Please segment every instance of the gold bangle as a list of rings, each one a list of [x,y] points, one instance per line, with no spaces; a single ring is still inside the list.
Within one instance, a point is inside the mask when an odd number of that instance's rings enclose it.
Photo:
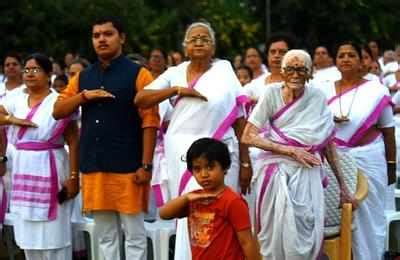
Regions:
[[[181,91],[181,87],[177,87],[177,96],[180,96]]]
[[[393,160],[387,160],[387,164],[396,164],[397,162]]]
[[[71,171],[70,178],[71,179],[77,179],[79,175],[79,172],[75,171]]]

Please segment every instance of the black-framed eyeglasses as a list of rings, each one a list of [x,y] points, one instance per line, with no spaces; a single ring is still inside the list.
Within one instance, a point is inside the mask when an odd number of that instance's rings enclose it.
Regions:
[[[284,72],[288,74],[289,75],[293,75],[296,71],[299,75],[303,76],[307,74],[308,70],[306,67],[296,67],[288,66],[284,68]]]
[[[189,39],[185,40],[185,43],[190,44],[196,44],[198,40],[201,44],[205,44],[208,45],[212,43],[212,41],[209,37],[203,36],[205,37],[193,37]]]
[[[39,67],[34,67],[32,68],[24,68],[22,71],[22,73],[27,74],[31,73],[36,74],[37,74],[43,70]]]

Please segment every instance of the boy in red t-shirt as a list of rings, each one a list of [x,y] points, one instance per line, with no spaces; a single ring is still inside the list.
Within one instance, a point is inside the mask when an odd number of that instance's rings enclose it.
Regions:
[[[252,236],[249,210],[246,203],[243,198],[224,184],[224,176],[229,168],[231,163],[228,149],[224,143],[210,138],[201,138],[193,143],[189,149],[186,157],[188,170],[190,170],[197,181],[203,189],[194,191],[183,195],[166,203],[160,210],[160,214],[161,218],[166,219],[188,217],[189,233],[191,245],[192,259],[197,260],[211,259],[226,260],[240,260],[245,259],[249,260],[260,259],[260,256],[256,246],[256,242]]]

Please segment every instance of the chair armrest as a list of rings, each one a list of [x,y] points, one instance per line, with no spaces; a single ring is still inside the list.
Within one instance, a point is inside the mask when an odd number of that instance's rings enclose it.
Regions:
[[[360,203],[361,201],[365,199],[368,194],[368,182],[367,177],[363,174],[361,170],[358,170],[357,179],[357,187],[355,195],[354,195],[356,200]]]
[[[352,235],[352,204],[350,203],[344,203],[342,206],[341,222],[340,229],[340,259],[345,260],[351,260]]]

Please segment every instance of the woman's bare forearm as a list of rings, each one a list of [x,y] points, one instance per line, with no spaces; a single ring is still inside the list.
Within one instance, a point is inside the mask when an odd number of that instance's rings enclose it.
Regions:
[[[343,176],[340,170],[339,169],[339,158],[336,150],[336,146],[333,142],[329,142],[327,146],[325,147],[324,152],[326,158],[332,170],[339,185],[340,186],[344,185],[344,181]]]
[[[138,107],[145,108],[149,108],[158,104],[165,100],[174,96],[178,94],[178,87],[173,87],[169,88],[160,90],[151,90],[145,89],[140,91],[136,94],[134,102]]]
[[[241,142],[251,147],[256,147],[261,149],[264,150],[283,155],[290,156],[292,155],[292,150],[290,146],[288,146],[280,144],[274,142],[268,138],[263,138],[259,136],[259,129],[255,126],[252,124],[248,122],[245,127],[241,140]]]
[[[85,101],[81,93],[76,95],[71,97],[61,99],[59,98],[54,105],[53,113],[53,117],[57,120],[64,118],[70,115],[76,111],[79,107],[79,106],[85,102]]]

